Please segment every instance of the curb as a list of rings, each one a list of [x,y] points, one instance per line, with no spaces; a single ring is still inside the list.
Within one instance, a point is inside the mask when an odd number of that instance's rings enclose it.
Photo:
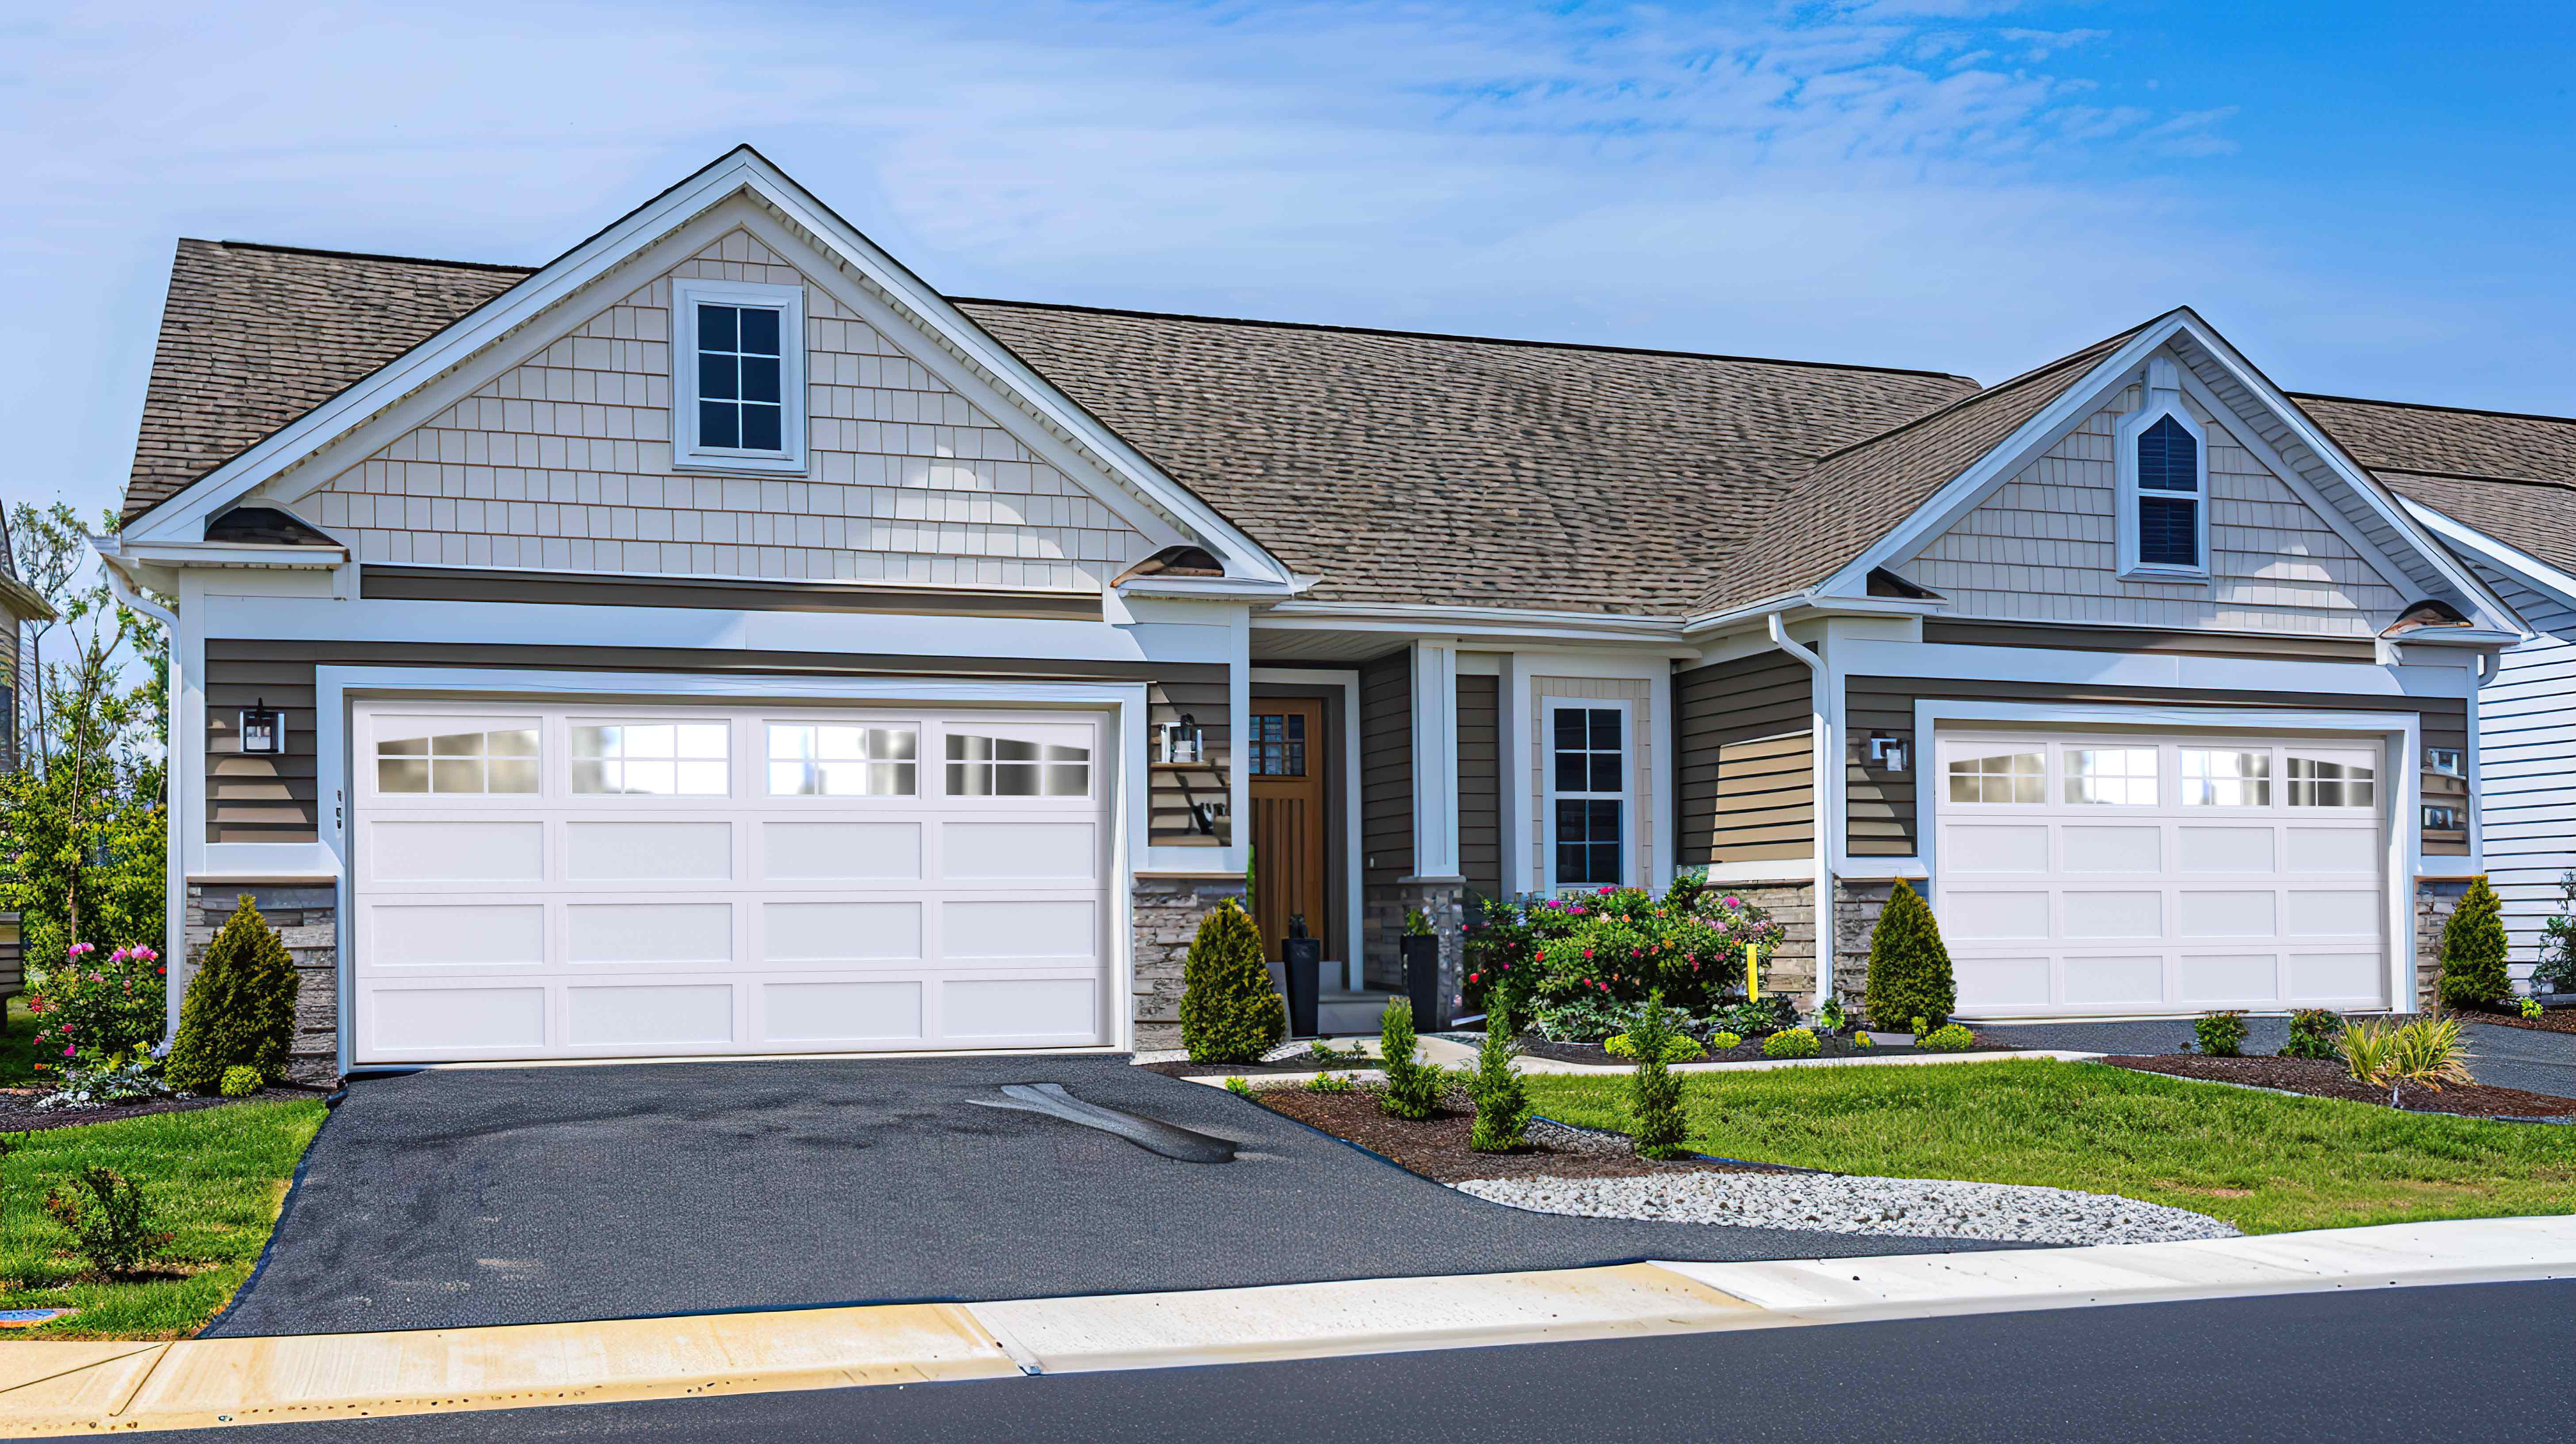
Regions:
[[[138,1342],[0,1343],[0,1438],[164,1430],[1174,1367],[2142,1303],[2465,1283],[2576,1279],[2576,1215],[2405,1224],[2188,1242],[1742,1263],[1649,1262],[1579,1269],[956,1304],[905,1304],[389,1333]]]

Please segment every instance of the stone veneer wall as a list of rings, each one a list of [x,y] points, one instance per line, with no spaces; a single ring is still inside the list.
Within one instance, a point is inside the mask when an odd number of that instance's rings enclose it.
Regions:
[[[1712,884],[1710,891],[1722,897],[1731,896],[1768,911],[1785,929],[1783,939],[1763,961],[1762,984],[1765,993],[1804,994],[1812,992],[1816,982],[1813,888],[1803,880],[1778,882],[1744,882]]]
[[[189,883],[185,911],[184,968],[173,975],[173,985],[182,989],[202,959],[203,951],[235,909],[241,895],[247,894],[289,951],[299,977],[295,1036],[290,1048],[288,1074],[296,1082],[327,1086],[338,1080],[338,962],[336,942],[338,903],[336,885]]]
[[[2432,1004],[2438,995],[2438,983],[2442,969],[2441,944],[2444,927],[2469,886],[2468,879],[2419,879],[2415,886],[2416,954],[2415,976],[2417,992],[2415,1007],[2420,1009]]]
[[[1135,1023],[1135,1046],[1141,1050],[1180,1047],[1179,1012],[1185,957],[1203,917],[1228,900],[1242,901],[1247,895],[1242,875],[1176,874],[1136,876],[1132,893],[1132,928],[1134,963],[1132,1006]]]

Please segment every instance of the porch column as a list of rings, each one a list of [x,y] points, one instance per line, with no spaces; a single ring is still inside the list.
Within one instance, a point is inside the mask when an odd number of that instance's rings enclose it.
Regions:
[[[1440,939],[1437,1019],[1424,1022],[1444,1025],[1453,1013],[1464,979],[1465,882],[1461,874],[1457,708],[1457,644],[1454,639],[1417,640],[1411,648],[1414,871],[1406,880],[1408,905],[1425,911]]]

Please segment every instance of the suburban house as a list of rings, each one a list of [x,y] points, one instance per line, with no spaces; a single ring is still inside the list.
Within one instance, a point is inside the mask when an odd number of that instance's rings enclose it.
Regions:
[[[1471,900],[1708,874],[1791,922],[1770,986],[1856,994],[1874,911],[1900,879],[1934,899],[1971,1018],[2413,1006],[2447,901],[2504,846],[2537,878],[2566,798],[2567,725],[2529,725],[2576,677],[2576,553],[2567,524],[2576,424],[2286,395],[2202,317],[2179,308],[1991,387],[1942,373],[963,299],[937,293],[756,153],[739,148],[536,269],[189,240],[179,244],[120,535],[99,543],[120,588],[172,598],[178,702],[171,927],[196,947],[245,892],[282,928],[307,977],[300,1065],[310,1074],[436,1060],[1168,1045],[1184,947],[1203,913],[1247,891],[1272,946],[1299,918],[1323,941],[1339,1008],[1364,1020],[1400,977],[1396,940],[1411,909],[1435,920],[1453,985]]]

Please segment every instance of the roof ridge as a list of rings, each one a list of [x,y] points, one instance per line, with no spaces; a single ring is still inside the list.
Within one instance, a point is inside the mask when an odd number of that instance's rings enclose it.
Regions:
[[[2375,476],[2404,476],[2448,480],[2465,480],[2493,484],[2543,487],[2576,492],[2576,480],[2563,480],[2541,477],[2520,477],[2471,472],[2438,471],[2396,466],[2369,466],[2368,470]]]
[[[2335,394],[2290,392],[2291,399],[2299,401],[2323,401],[2494,417],[2508,419],[2522,419],[2576,425],[2576,416],[2521,412],[2441,404],[2358,397]]]
[[[533,274],[542,267],[500,263],[478,262],[396,254],[309,247],[226,238],[215,240],[183,236],[182,241],[193,241],[230,250],[237,249],[341,259],[382,261],[525,275]]]
[[[1027,309],[1286,330],[1309,331],[1593,353],[1656,356],[1802,368],[1927,377],[1974,382],[1974,378],[1939,370],[1702,352],[1688,350],[1410,330],[1329,323],[1289,321],[1050,302],[947,295],[951,304],[1001,306]]]
[[[2144,329],[2152,320],[2092,343],[2032,369],[1960,398],[1890,428],[1815,457],[1810,466],[1810,471],[1833,459],[1866,447],[1952,413],[1962,407],[1987,399],[2048,376]]]

